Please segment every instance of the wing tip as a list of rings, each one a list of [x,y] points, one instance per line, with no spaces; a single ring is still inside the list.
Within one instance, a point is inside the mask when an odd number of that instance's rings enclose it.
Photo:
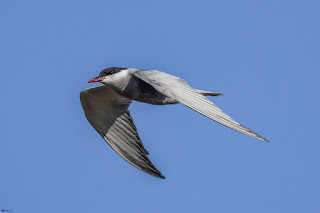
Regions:
[[[258,139],[269,143],[270,141],[263,137],[255,133],[256,135],[252,137],[254,137]]]
[[[164,177],[160,172],[161,171],[155,170],[157,171],[149,171],[141,170],[144,172],[148,174],[158,178],[165,179],[165,175]]]
[[[240,124],[240,126],[246,130],[248,132],[242,132],[238,130],[231,128],[232,129],[239,132],[247,135],[258,139],[266,142],[270,142],[270,141],[260,135],[246,127]],[[251,134],[248,134],[249,133]]]
[[[269,141],[263,137],[259,136],[262,138],[257,138],[264,141],[270,143],[270,141]]]
[[[270,143],[270,141],[263,137],[259,135],[256,135],[256,138],[263,141]]]
[[[162,179],[165,179],[165,176],[164,176],[160,174],[161,175],[155,176]]]

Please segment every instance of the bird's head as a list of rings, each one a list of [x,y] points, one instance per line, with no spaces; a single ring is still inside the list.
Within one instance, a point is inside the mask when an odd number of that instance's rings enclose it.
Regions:
[[[101,71],[98,77],[95,77],[89,80],[88,83],[92,83],[97,82],[106,83],[111,80],[111,82],[114,76],[114,74],[118,73],[123,70],[127,70],[127,68],[111,67],[106,69],[105,69]]]

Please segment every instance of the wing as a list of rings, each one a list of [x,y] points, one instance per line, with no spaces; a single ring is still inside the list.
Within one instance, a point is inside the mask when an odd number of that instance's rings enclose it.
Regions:
[[[176,100],[194,110],[215,121],[237,131],[250,136],[257,138],[261,140],[267,141],[266,139],[254,132],[238,123],[226,114],[219,108],[213,103],[203,95],[198,92],[194,89],[184,80],[178,77],[169,74],[154,70],[141,70],[134,73],[135,76],[150,84],[152,86],[158,91],[167,96]]]
[[[89,122],[111,147],[115,151],[125,160],[135,167],[151,175],[161,178],[165,178],[154,166],[146,155],[148,154],[141,141],[138,134],[129,111],[128,108],[132,101],[121,96],[120,96],[104,85],[94,87],[83,90],[80,95],[81,103],[85,113],[85,115]]]

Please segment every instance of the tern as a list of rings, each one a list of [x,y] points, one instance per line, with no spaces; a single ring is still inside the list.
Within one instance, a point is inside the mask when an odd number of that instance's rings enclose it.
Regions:
[[[264,141],[268,140],[238,123],[226,114],[205,96],[220,96],[222,93],[204,91],[192,88],[187,81],[175,76],[155,70],[141,70],[133,68],[127,68],[111,67],[101,71],[98,77],[93,78],[87,83],[101,82],[102,85],[85,89],[80,94],[80,99],[86,118],[93,127],[111,147],[116,152],[126,161],[141,171],[159,178],[166,178],[155,167],[147,156],[149,154],[142,143],[139,136],[135,125],[128,109],[133,100],[140,102],[156,105],[176,104],[181,103],[203,115],[221,124],[239,132]]]

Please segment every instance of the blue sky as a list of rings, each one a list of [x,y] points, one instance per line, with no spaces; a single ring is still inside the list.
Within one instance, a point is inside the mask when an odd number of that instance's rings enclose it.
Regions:
[[[1,0],[0,5],[0,68],[1,72],[0,167],[0,208],[9,209],[16,213],[91,212],[217,212],[221,213],[320,212],[319,127],[320,103],[319,99],[320,55],[319,1],[276,0],[260,1],[247,0],[241,1],[163,1],[127,0],[117,1],[99,0],[15,1]],[[182,105],[168,106],[154,106],[138,103],[131,104],[130,109],[139,133],[153,163],[166,176],[165,180],[154,178],[132,167],[114,152],[87,122],[80,104],[79,91],[94,85],[85,83],[105,68],[110,66],[133,67],[140,69],[156,69],[184,78],[195,88],[226,93],[223,97],[212,97],[214,102],[237,121],[269,139],[270,144],[233,131],[206,118]]]

